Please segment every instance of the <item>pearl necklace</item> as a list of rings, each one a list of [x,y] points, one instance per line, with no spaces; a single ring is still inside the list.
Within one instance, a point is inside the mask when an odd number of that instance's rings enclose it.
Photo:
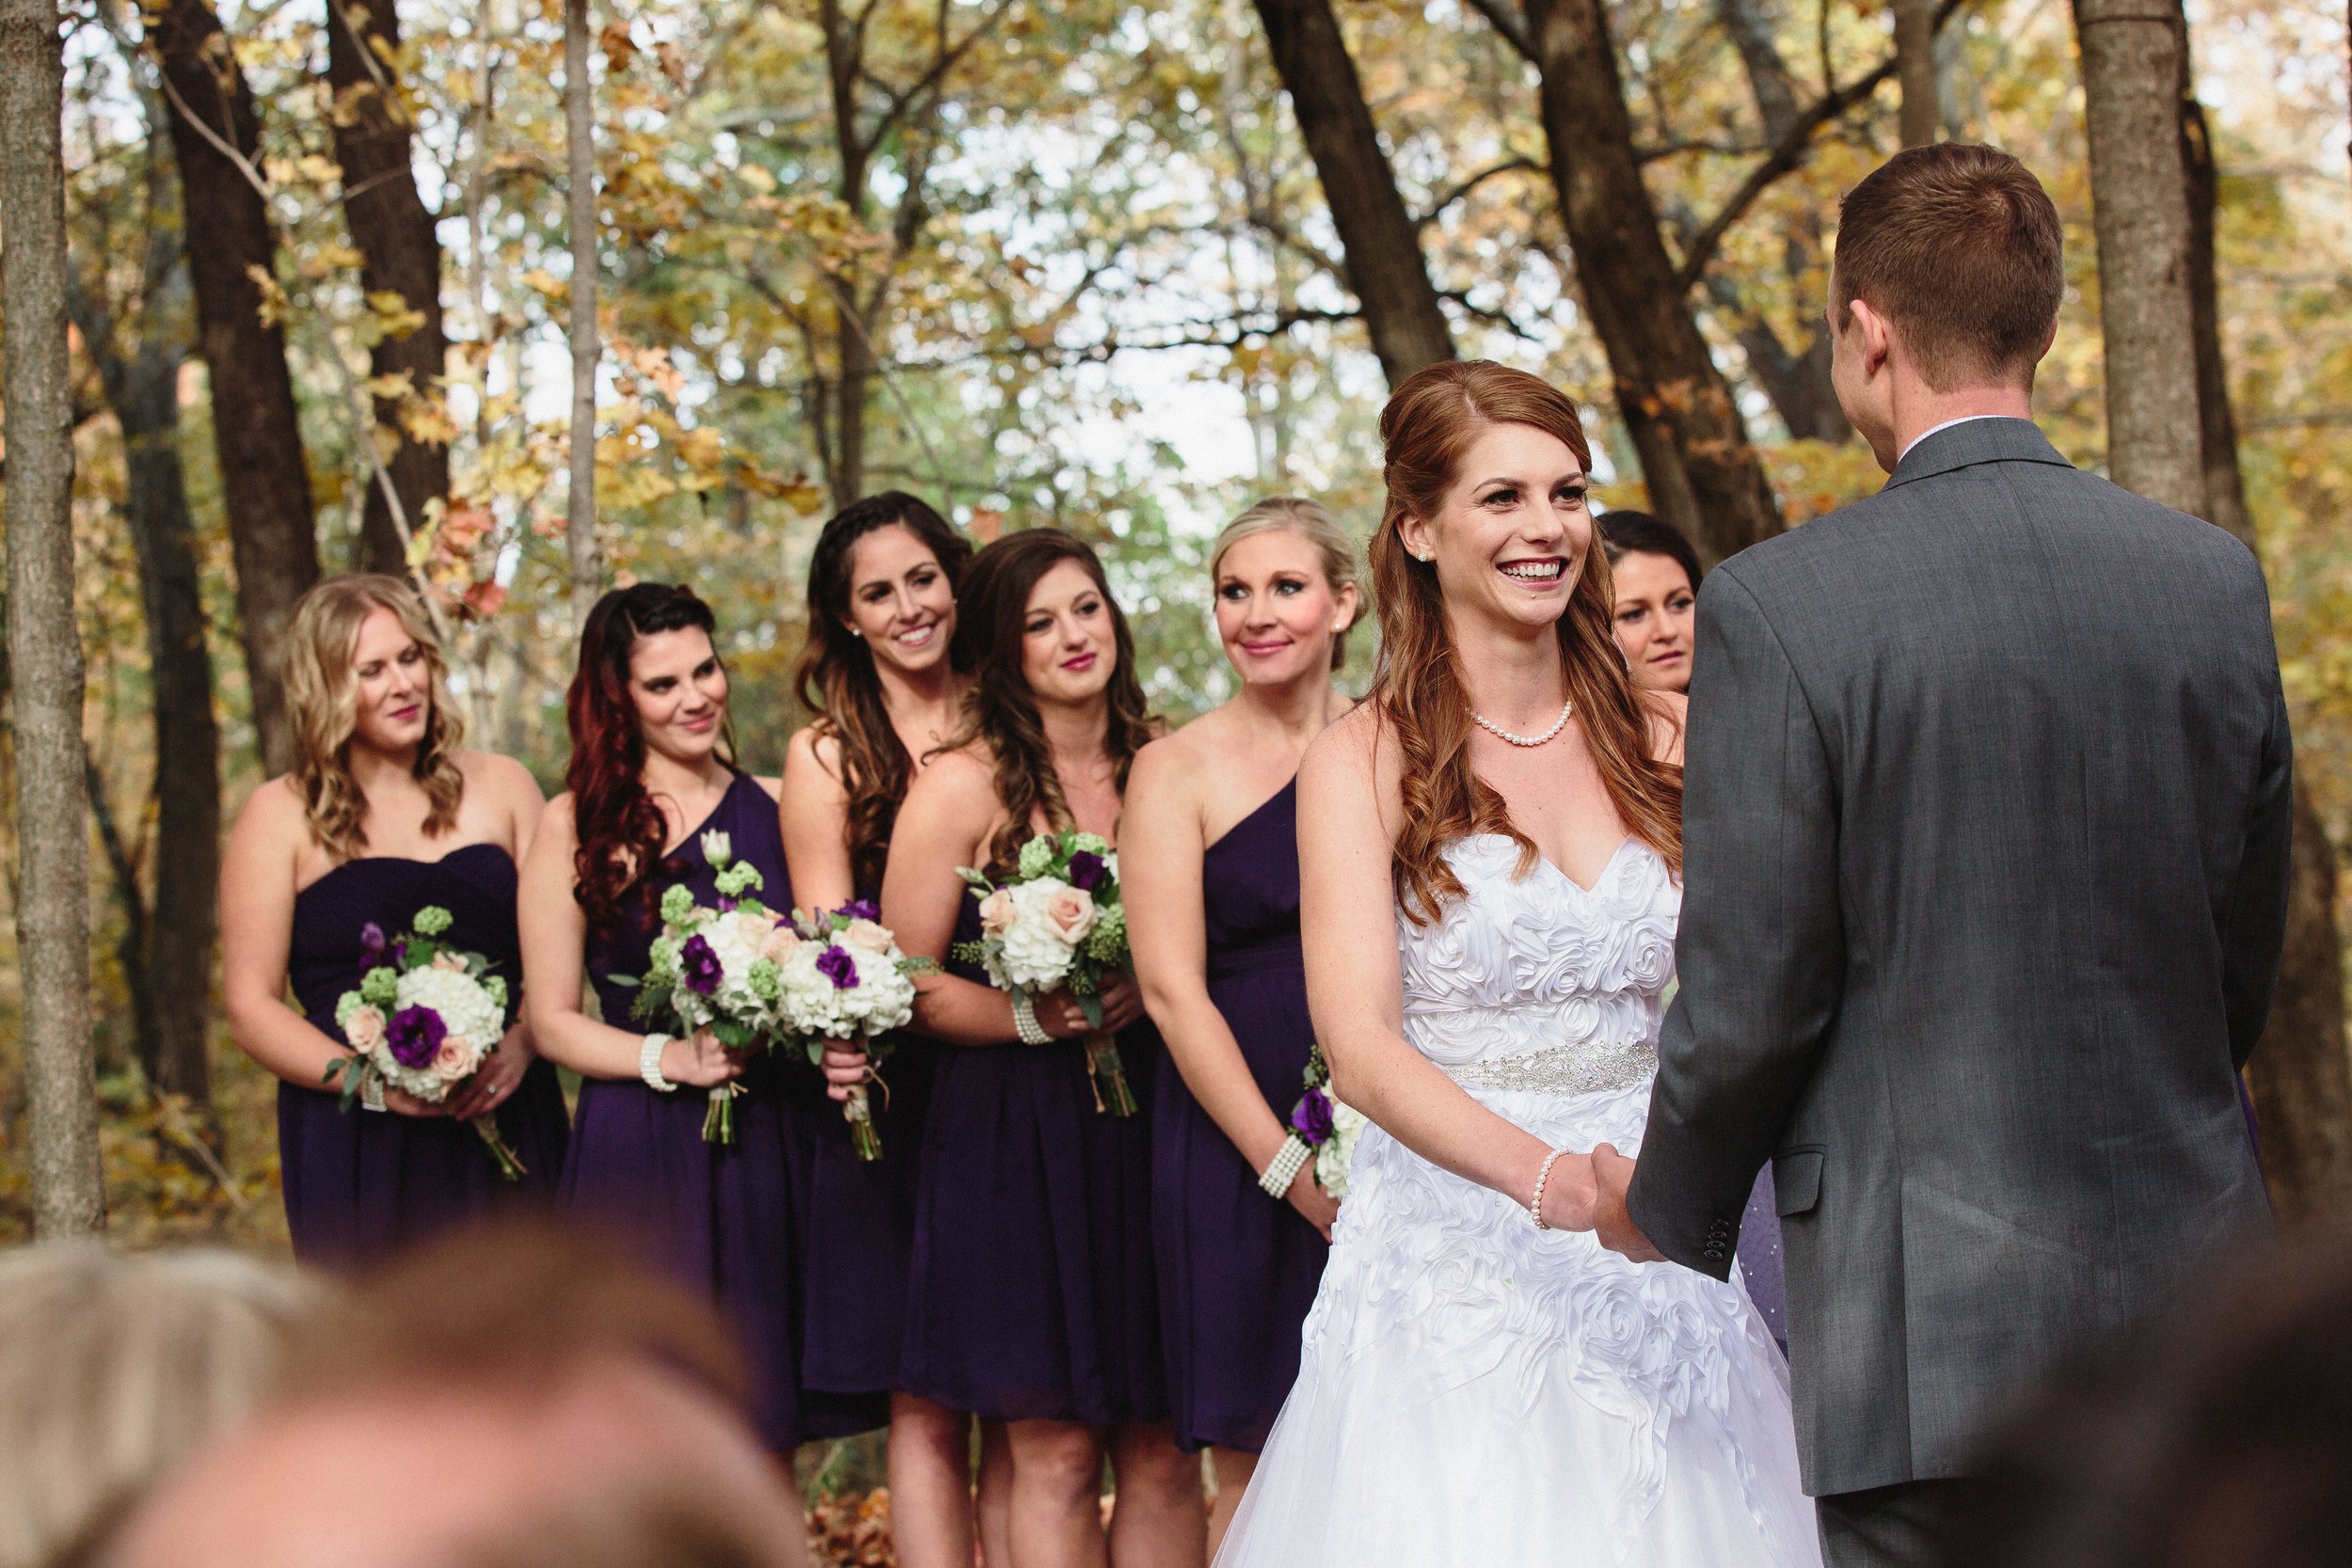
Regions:
[[[1552,739],[1564,729],[1571,715],[1573,707],[1573,698],[1565,704],[1557,720],[1548,730],[1536,736],[1524,736],[1506,730],[1474,710],[1470,710],[1470,717],[1478,724],[1507,743],[1523,748],[1533,748],[1541,746]]]

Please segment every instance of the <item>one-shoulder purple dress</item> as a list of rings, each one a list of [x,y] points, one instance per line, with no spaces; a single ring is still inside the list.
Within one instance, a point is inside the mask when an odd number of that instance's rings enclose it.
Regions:
[[[336,1268],[362,1267],[434,1233],[496,1208],[548,1202],[565,1152],[566,1118],[559,1079],[552,1065],[541,1059],[496,1114],[501,1130],[528,1173],[518,1183],[505,1181],[475,1130],[459,1120],[341,1109],[337,1092],[281,1082],[278,1110],[283,1195],[294,1253],[305,1263]],[[363,969],[361,930],[372,923],[389,938],[406,931],[419,909],[438,905],[453,915],[446,941],[487,958],[519,1003],[520,971],[516,914],[516,866],[502,846],[478,842],[432,861],[389,856],[359,857],[334,868],[296,895],[289,957],[289,981],[308,1021],[341,1045],[347,1043],[333,1016],[342,993],[358,986]]]
[[[761,1054],[739,1080],[749,1090],[734,1103],[735,1144],[724,1148],[703,1141],[707,1091],[687,1085],[663,1094],[636,1080],[583,1080],[562,1183],[562,1199],[574,1215],[613,1227],[682,1282],[711,1294],[739,1338],[753,1376],[755,1418],[766,1446],[787,1455],[803,1441],[869,1430],[887,1418],[881,1401],[808,1393],[802,1381],[803,1301],[806,1271],[795,1222],[798,1209],[787,1147],[787,1093],[814,1076]],[[733,857],[760,870],[762,902],[782,910],[791,904],[776,806],[755,779],[739,773],[714,811],[662,864],[656,880],[655,898],[675,882],[691,887],[699,901],[716,900],[715,873],[700,847],[703,833],[726,832]],[[659,920],[649,909],[612,930],[591,932],[585,964],[606,1022],[634,1034],[648,1032],[630,1013],[638,992],[613,976],[643,977]]]
[[[823,1095],[821,1079],[813,1070],[799,1072],[789,1099],[798,1114],[787,1121],[787,1151],[801,1206],[798,1227],[805,1255],[804,1387],[834,1394],[859,1395],[889,1390],[898,1385],[923,1133],[939,1047],[907,1032],[879,1067],[882,1081],[869,1088],[869,1102],[883,1155],[875,1163],[858,1159],[839,1105]],[[862,889],[856,896],[878,904],[878,893]]]
[[[1192,1096],[1170,1056],[1160,1070],[1154,1132],[1154,1217],[1170,1401],[1176,1439],[1187,1451],[1210,1445],[1258,1452],[1297,1374],[1302,1323],[1313,1301],[1329,1248],[1318,1231],[1284,1201],[1268,1198],[1241,1152]],[[1209,994],[1233,1033],[1261,1094],[1285,1117],[1300,1093],[1312,1038],[1300,946],[1295,780],[1208,847],[1201,863]]]
[[[1095,1425],[1165,1420],[1168,1415],[1152,1235],[1151,1127],[1162,1043],[1147,1022],[1121,1031],[1118,1043],[1139,1114],[1124,1119],[1096,1111],[1081,1040],[1041,1046],[941,1047],[921,1161],[899,1387],[991,1420],[1056,1419]],[[979,937],[976,899],[964,898],[955,941]],[[951,973],[986,984],[977,966],[950,961]]]

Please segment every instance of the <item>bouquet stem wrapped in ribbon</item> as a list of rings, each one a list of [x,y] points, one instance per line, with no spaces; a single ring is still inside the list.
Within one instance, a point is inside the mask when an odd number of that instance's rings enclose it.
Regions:
[[[787,1040],[801,1047],[812,1066],[820,1065],[827,1043],[856,1041],[868,1059],[871,1082],[882,1083],[877,1066],[889,1054],[894,1032],[911,1023],[915,994],[912,976],[937,967],[932,959],[907,958],[891,931],[878,923],[878,910],[870,901],[857,900],[835,911],[805,914],[796,911],[792,929],[796,939],[782,960],[779,1004]],[[853,1086],[844,1106],[854,1149],[862,1161],[878,1161],[883,1153],[866,1083]]]
[[[339,997],[335,1017],[355,1054],[340,1058],[326,1069],[323,1082],[340,1090],[345,1112],[370,1085],[389,1086],[431,1103],[441,1103],[470,1081],[496,1049],[506,1029],[508,996],[506,983],[481,954],[460,951],[439,940],[453,921],[448,910],[428,905],[415,912],[409,932],[389,942],[373,922],[362,928],[363,969],[359,986]],[[493,1116],[485,1113],[469,1120],[507,1181],[519,1180],[526,1169],[501,1133]]]
[[[779,1040],[787,1033],[781,1004],[785,966],[800,940],[790,924],[754,896],[765,884],[755,866],[733,861],[729,834],[714,830],[701,835],[701,850],[716,875],[716,908],[699,906],[684,883],[667,888],[660,906],[662,928],[650,946],[647,974],[643,978],[613,975],[613,983],[638,988],[631,1015],[640,1022],[688,1036],[707,1027],[727,1051],[740,1056]],[[735,1141],[734,1100],[746,1091],[739,1082],[712,1086],[703,1132],[705,1142],[731,1148]]]
[[[1105,976],[1128,965],[1127,933],[1114,851],[1096,834],[1066,832],[1035,836],[1022,847],[1014,874],[998,883],[973,868],[959,868],[959,874],[980,897],[981,939],[955,945],[954,958],[980,964],[998,989],[1034,1000],[1057,989],[1069,992],[1096,1031],[1085,1038],[1086,1064],[1097,1113],[1130,1118],[1138,1110],[1113,1035],[1102,1031],[1101,986]]]

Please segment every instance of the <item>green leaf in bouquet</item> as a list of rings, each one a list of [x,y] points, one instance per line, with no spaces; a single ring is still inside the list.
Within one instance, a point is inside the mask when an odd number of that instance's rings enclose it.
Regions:
[[[994,891],[994,884],[982,873],[971,867],[958,866],[957,875],[968,886],[984,894]]]
[[[731,1051],[745,1051],[758,1043],[759,1037],[752,1028],[735,1020],[722,1018],[714,1020],[709,1026],[714,1037]]]
[[[641,983],[639,977],[615,974],[604,976],[608,983],[633,990],[639,987]]]
[[[1104,1010],[1099,997],[1090,991],[1076,993],[1076,998],[1090,1029],[1099,1029],[1103,1026]]]

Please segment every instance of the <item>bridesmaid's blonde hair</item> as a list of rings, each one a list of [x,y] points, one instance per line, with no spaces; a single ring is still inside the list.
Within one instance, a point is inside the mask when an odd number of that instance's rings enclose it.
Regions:
[[[348,748],[357,726],[357,679],[353,662],[361,626],[375,610],[388,609],[423,652],[430,670],[426,691],[430,717],[412,768],[429,801],[423,832],[431,838],[453,828],[463,794],[463,779],[454,758],[464,725],[445,689],[446,662],[423,602],[405,581],[389,575],[362,574],[330,578],[315,585],[297,601],[288,630],[283,670],[295,752],[291,776],[304,803],[312,838],[339,863],[365,849],[366,799],[349,767]]]
[[[1349,623],[1350,629],[1367,611],[1366,596],[1359,586],[1358,557],[1355,541],[1327,509],[1311,499],[1279,496],[1258,500],[1221,530],[1213,546],[1209,567],[1213,583],[1226,553],[1241,541],[1265,532],[1283,531],[1301,537],[1316,548],[1327,584],[1335,595],[1343,588],[1358,588],[1357,609]],[[1337,670],[1344,661],[1346,629],[1343,629],[1334,639],[1330,665]]]

